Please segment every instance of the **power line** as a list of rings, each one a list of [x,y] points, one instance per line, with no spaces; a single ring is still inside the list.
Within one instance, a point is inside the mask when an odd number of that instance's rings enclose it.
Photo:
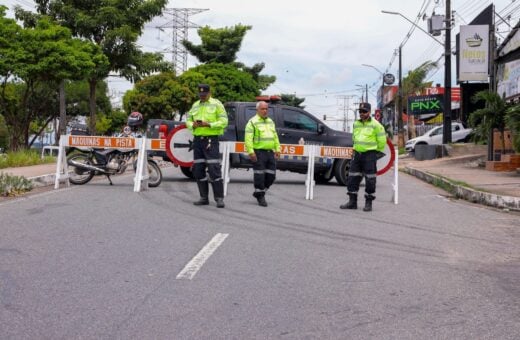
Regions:
[[[171,50],[166,50],[165,53],[172,53],[172,60],[177,76],[187,70],[187,56],[188,54],[186,49],[182,43],[183,40],[188,40],[188,28],[197,28],[199,26],[189,21],[190,16],[209,10],[210,9],[182,8],[171,8],[164,11],[164,12],[172,16],[172,20],[165,24],[155,27],[160,30],[168,28],[173,30],[172,41],[172,46]]]

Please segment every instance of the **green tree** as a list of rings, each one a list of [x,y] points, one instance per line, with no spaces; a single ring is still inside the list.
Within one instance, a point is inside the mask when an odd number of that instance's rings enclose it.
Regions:
[[[237,56],[246,33],[253,27],[238,24],[232,27],[216,28],[205,26],[198,29],[198,33],[201,39],[201,45],[196,45],[186,40],[182,42],[188,52],[197,58],[201,63],[208,64],[212,63],[231,64],[240,70],[249,73],[257,83],[260,90],[264,90],[277,80],[275,76],[263,75],[260,74],[265,67],[265,63],[256,63],[251,68],[242,63],[237,61]]]
[[[510,106],[501,96],[494,92],[487,90],[477,92],[473,97],[471,101],[476,102],[481,100],[485,102],[485,107],[477,110],[470,113],[468,122],[470,126],[474,128],[475,132],[475,141],[487,141],[491,133],[495,128],[499,130],[501,137],[501,148],[503,153],[505,150],[504,132],[506,124],[505,118]]]
[[[126,112],[138,111],[142,113],[145,120],[154,118],[171,119],[173,113],[179,106],[184,91],[180,87],[174,72],[164,72],[147,77],[137,82],[132,90],[126,92],[123,98],[123,106]]]
[[[110,62],[108,67],[99,67],[89,75],[90,95],[90,131],[95,134],[96,110],[96,88],[97,82],[107,77],[111,70],[134,82],[144,76],[160,70],[167,70],[172,66],[163,61],[159,53],[145,53],[140,51],[136,43],[144,28],[144,25],[154,17],[161,14],[168,1],[164,0],[113,0],[109,1],[101,0],[35,0],[37,7],[37,12],[42,15],[48,15],[64,26],[70,28],[75,36],[83,38],[93,42],[100,47]],[[32,24],[37,16],[17,6],[15,11],[17,16],[27,24]]]
[[[0,7],[0,35],[4,38],[0,46],[2,58],[2,63],[0,67],[0,100],[1,112],[4,116],[11,137],[10,148],[16,150],[23,146],[28,146],[33,142],[28,140],[30,129],[30,123],[35,119],[47,123],[56,117],[57,110],[56,91],[60,82],[64,79],[71,79],[83,77],[94,69],[97,61],[100,65],[106,60],[98,47],[91,43],[72,38],[69,30],[65,28],[54,24],[46,18],[37,21],[34,27],[25,28],[15,27],[16,23],[11,19],[5,19],[5,7]]]
[[[414,95],[419,95],[423,93],[424,89],[431,86],[433,82],[425,82],[426,77],[428,73],[437,67],[437,63],[430,61],[426,61],[418,67],[412,70],[403,78],[402,83],[403,99],[403,103],[408,103],[408,97]],[[415,138],[416,136],[414,117],[410,112],[408,118],[408,128],[409,138]]]
[[[306,107],[301,105],[305,100],[305,98],[299,98],[292,94],[281,94],[281,102],[284,104],[300,108],[304,109]]]
[[[89,116],[89,84],[87,80],[79,80],[77,81],[67,81],[65,86],[66,100],[66,109],[68,117],[83,116]],[[108,94],[108,86],[105,80],[97,83],[96,90],[96,112],[108,113],[111,112],[112,108]]]
[[[123,99],[123,105],[126,111],[140,111],[146,119],[156,118],[171,119],[174,113],[178,113],[181,118],[198,98],[196,88],[199,83],[209,83],[212,89],[212,96],[224,102],[229,101],[254,101],[256,96],[260,94],[258,84],[248,72],[241,71],[231,64],[210,63],[197,66],[188,70],[177,78],[173,72],[165,72],[147,77],[137,82],[133,90],[127,91]]]
[[[505,119],[506,125],[510,130],[512,134],[513,138],[513,147],[515,151],[520,153],[520,105],[516,104],[509,108],[507,110]]]
[[[190,103],[198,99],[197,94],[195,90],[198,83],[208,83],[211,87],[212,96],[223,102],[230,101],[254,101],[256,96],[260,94],[258,84],[253,78],[251,74],[240,70],[234,66],[229,64],[210,63],[197,66],[183,73],[179,78],[180,83],[190,90],[191,94]]]
[[[245,66],[244,64],[239,62],[235,62],[234,64],[238,69],[246,72],[252,75],[253,79],[258,83],[259,90],[265,90],[272,84],[276,81],[276,76],[262,75],[259,73],[265,68],[265,63],[257,63],[250,67]]]
[[[7,149],[8,145],[8,132],[4,117],[0,113],[0,153],[5,151]]]
[[[187,51],[198,59],[202,63],[214,63],[229,64],[235,62],[237,53],[240,49],[243,39],[248,30],[249,30],[253,27],[239,24],[232,27],[226,27],[214,29],[208,26],[201,27],[197,31],[201,41],[201,45],[196,45],[186,40],[182,41],[183,44]]]
[[[111,124],[109,129],[105,132],[108,134],[121,133],[123,129],[127,124],[128,114],[124,111],[120,109],[115,109],[117,110],[112,110],[107,114],[107,118],[110,119]]]

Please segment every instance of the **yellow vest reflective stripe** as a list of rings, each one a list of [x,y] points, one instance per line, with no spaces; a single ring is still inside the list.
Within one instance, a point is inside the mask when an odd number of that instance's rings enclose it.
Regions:
[[[376,120],[371,118],[365,122],[360,120],[356,120],[353,127],[353,146],[354,150],[360,152],[364,152],[374,150],[379,151],[383,151],[386,144],[386,133],[383,126]]]
[[[257,114],[248,121],[245,131],[245,141],[246,151],[252,154],[254,149],[272,150],[278,152],[280,151],[280,145],[274,122],[271,118],[262,118]]]
[[[194,136],[207,136],[222,135],[228,124],[228,119],[227,114],[223,105],[219,100],[210,97],[206,102],[196,101],[192,106],[187,115],[186,124],[187,128],[191,130]],[[208,122],[211,127],[200,127],[193,130],[193,123],[198,120]]]

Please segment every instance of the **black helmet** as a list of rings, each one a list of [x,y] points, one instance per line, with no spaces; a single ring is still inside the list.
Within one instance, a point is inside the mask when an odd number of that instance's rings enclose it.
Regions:
[[[143,115],[139,112],[135,111],[130,114],[128,118],[127,125],[131,127],[138,127],[142,125],[143,123]]]

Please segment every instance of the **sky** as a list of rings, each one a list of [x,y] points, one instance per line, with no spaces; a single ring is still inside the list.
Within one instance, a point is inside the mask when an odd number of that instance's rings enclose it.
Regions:
[[[209,26],[213,28],[229,27],[240,24],[253,26],[245,35],[237,60],[249,66],[261,62],[265,63],[263,74],[276,76],[277,80],[263,93],[268,95],[293,94],[306,100],[302,103],[306,110],[321,119],[326,115],[326,123],[335,128],[342,128],[345,116],[352,124],[354,104],[360,102],[362,91],[368,85],[368,100],[375,108],[377,91],[382,82],[381,73],[392,73],[397,80],[398,66],[397,47],[402,44],[402,76],[426,61],[439,61],[439,68],[428,75],[428,80],[444,85],[444,47],[400,15],[382,14],[382,10],[398,12],[427,31],[427,21],[421,18],[434,14],[445,14],[444,1],[422,0],[368,0],[360,1],[344,0],[302,1],[186,0],[170,1],[167,8],[194,8],[207,10],[190,17],[190,22],[199,26]],[[455,11],[451,45],[455,47],[455,36],[459,31],[459,26],[467,24],[489,4],[494,3],[496,10],[508,23],[498,25],[499,40],[505,38],[510,30],[509,25],[514,26],[520,18],[520,4],[514,0],[451,0],[451,10]],[[171,50],[172,30],[156,28],[172,20],[166,15],[148,23],[139,43],[146,52],[161,52]],[[114,102],[133,85],[120,78],[110,77],[108,80]],[[4,0],[6,5],[19,4],[29,9],[32,0]],[[196,44],[200,43],[196,28],[191,28],[187,39]],[[452,86],[456,86],[455,61],[452,57]],[[197,60],[188,56],[188,68],[197,65]],[[171,61],[171,54],[165,53],[165,58]],[[444,42],[444,36],[437,36],[438,41]]]

